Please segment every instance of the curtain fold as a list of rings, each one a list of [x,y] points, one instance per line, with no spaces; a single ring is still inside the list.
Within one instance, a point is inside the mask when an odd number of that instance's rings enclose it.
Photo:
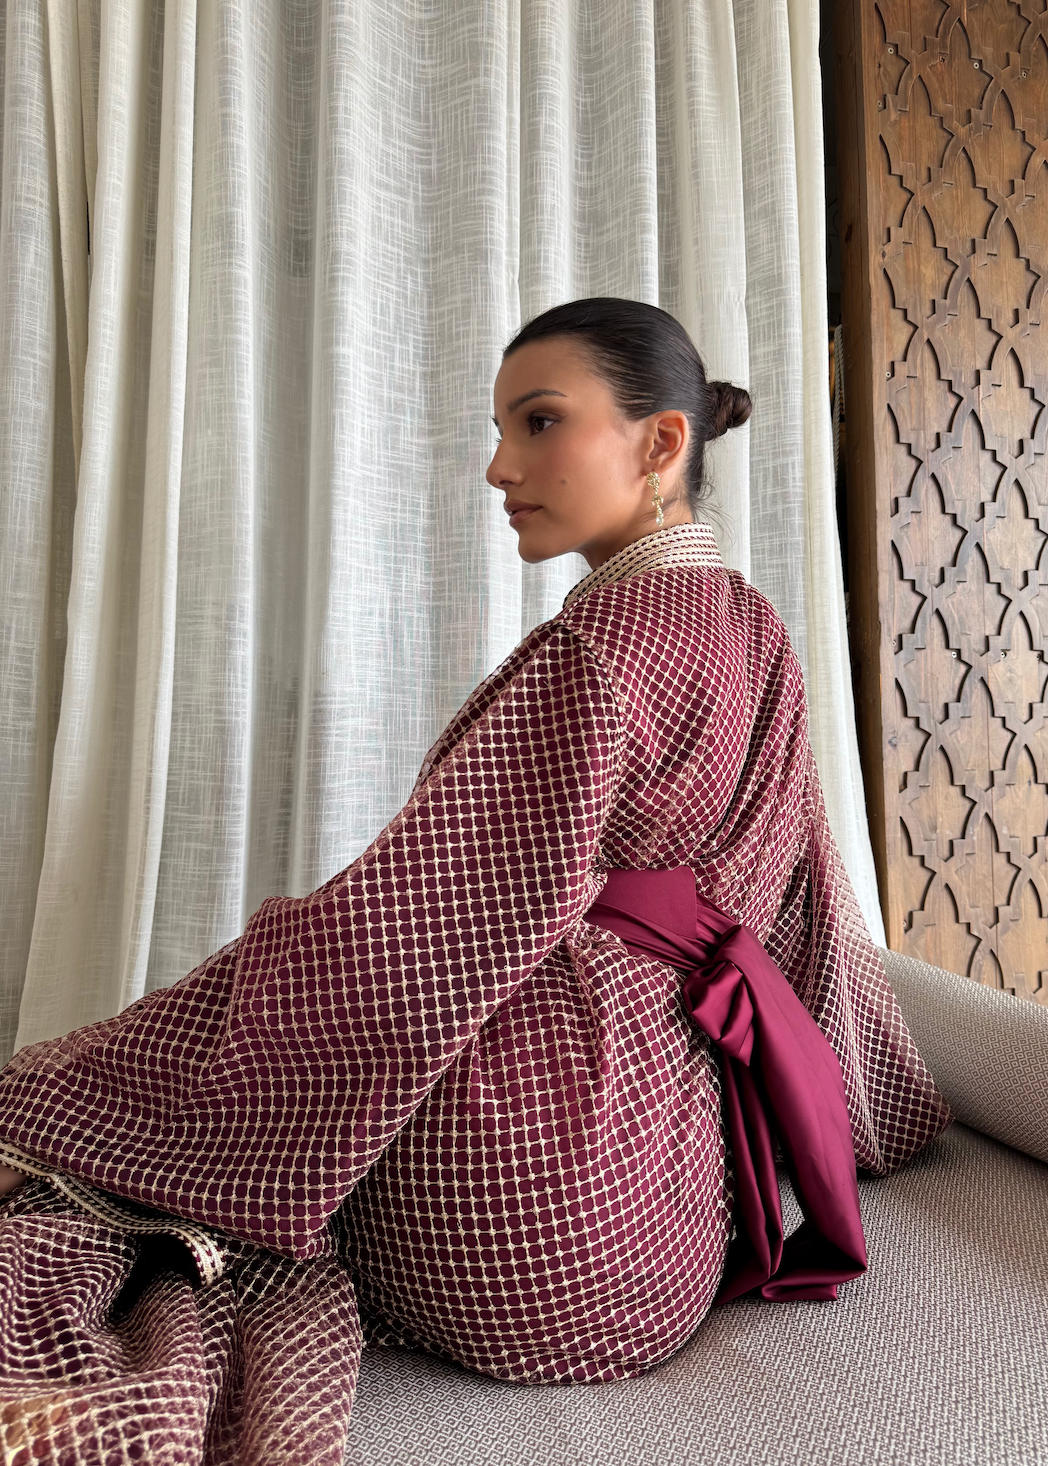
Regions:
[[[55,141],[54,153],[58,206],[58,232],[65,312],[65,331],[71,389],[70,421],[75,467],[79,464],[82,441],[83,394],[86,363],[88,315],[88,202],[81,89],[81,56],[90,52],[81,44],[79,11],[65,0],[47,0],[46,25],[49,53],[51,126]]]
[[[818,13],[808,0],[788,0],[789,51],[795,143],[800,280],[799,294],[803,393],[804,526],[803,530],[805,669],[811,732],[831,825],[875,940],[883,946],[885,939],[866,815],[863,776],[859,759],[843,586],[843,569],[836,508],[836,461],[833,444],[832,405],[828,394],[827,367],[828,320],[827,309],[825,187],[821,78],[818,63]]]
[[[7,0],[0,200],[1,680],[7,777],[0,896],[5,936],[0,1018],[19,1045],[110,1014],[154,986],[173,981],[237,932],[267,894],[308,891],[357,855],[405,799],[424,750],[478,680],[562,600],[582,561],[524,567],[484,473],[493,445],[490,392],[502,347],[523,319],[558,301],[588,294],[626,295],[664,305],[687,325],[714,375],[748,384],[756,406],[751,425],[713,446],[714,516],[725,554],[779,606],[806,668],[814,741],[833,827],[875,936],[882,937],[855,743],[834,509],[826,346],[817,12],[814,0],[511,0],[165,0]]]
[[[0,27],[3,49],[2,183],[0,194],[0,754],[0,1059],[10,1055],[16,1031],[44,850],[53,750],[61,703],[75,482],[68,358],[66,339],[46,19],[42,5],[8,7]]]
[[[743,146],[739,77],[739,52],[731,0],[697,5],[688,0],[668,0],[657,13],[657,80],[656,99],[659,160],[659,303],[682,321],[697,344],[712,377],[751,385],[747,302],[748,270],[745,224]],[[712,511],[726,562],[751,576],[750,429],[731,432],[707,447],[710,477],[716,488]]]

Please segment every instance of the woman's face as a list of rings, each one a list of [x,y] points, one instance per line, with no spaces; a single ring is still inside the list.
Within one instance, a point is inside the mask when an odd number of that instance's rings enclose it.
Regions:
[[[686,414],[671,409],[631,423],[620,415],[608,384],[592,368],[586,355],[570,338],[549,338],[524,345],[505,358],[494,384],[494,419],[501,436],[486,475],[489,484],[502,491],[522,560],[535,563],[576,550],[595,568],[623,547],[657,528],[647,475],[652,469],[660,475],[666,525],[691,521],[686,495],[677,487],[689,445]]]

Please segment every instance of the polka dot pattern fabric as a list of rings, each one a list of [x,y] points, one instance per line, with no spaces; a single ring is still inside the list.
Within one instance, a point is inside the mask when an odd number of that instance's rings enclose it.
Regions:
[[[636,542],[604,565],[478,689],[426,758],[410,802],[359,859],[308,897],[267,900],[241,936],[172,988],[158,991],[114,1019],[20,1052],[0,1076],[0,1143],[12,1164],[26,1157],[39,1179],[0,1212],[20,1304],[6,1315],[0,1360],[0,1416],[6,1444],[60,1440],[70,1465],[130,1460],[340,1461],[361,1338],[420,1345],[507,1380],[583,1381],[627,1378],[668,1357],[698,1326],[716,1291],[730,1234],[732,1193],[715,1051],[684,1014],[677,974],[585,920],[609,868],[692,867],[702,892],[757,933],[826,1034],[842,1065],[858,1165],[878,1173],[898,1165],[946,1125],[950,1115],[907,1034],[829,834],[807,734],[802,676],[780,620],[766,601],[720,561],[708,526],[680,526]],[[178,1392],[189,1378],[208,1383],[202,1420],[155,1428],[169,1445],[103,1451],[98,1441],[128,1418],[176,1420]],[[298,1431],[313,1390],[311,1350],[327,1402],[305,1452]],[[45,1302],[59,1275],[77,1302],[60,1340]],[[287,1445],[276,1425],[253,1446],[247,1420],[289,1420]],[[27,1403],[64,1392],[60,1425]],[[185,1267],[134,1262],[174,1247]],[[120,1205],[140,1228],[121,1227]]]

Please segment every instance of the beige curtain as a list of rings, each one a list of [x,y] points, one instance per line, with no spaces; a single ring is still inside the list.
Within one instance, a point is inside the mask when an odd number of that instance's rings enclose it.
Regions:
[[[756,404],[751,426],[716,445],[713,465],[723,550],[781,609],[806,668],[814,739],[833,825],[872,928],[882,938],[855,743],[835,523],[826,355],[821,129],[815,0],[441,0],[7,0],[0,193],[0,662],[5,770],[0,892],[7,1048],[111,1014],[151,987],[173,981],[237,932],[266,894],[306,891],[352,860],[402,803],[424,749],[475,684],[535,622],[556,610],[581,561],[524,569],[484,472],[492,447],[490,390],[502,347],[523,318],[561,299],[606,292],[658,302],[684,320],[715,374],[748,384]]]

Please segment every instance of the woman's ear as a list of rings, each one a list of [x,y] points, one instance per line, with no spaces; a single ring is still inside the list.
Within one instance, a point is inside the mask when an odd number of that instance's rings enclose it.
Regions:
[[[647,471],[652,469],[663,475],[683,466],[689,441],[690,425],[684,412],[674,409],[658,413],[650,419],[651,430],[648,448]]]

